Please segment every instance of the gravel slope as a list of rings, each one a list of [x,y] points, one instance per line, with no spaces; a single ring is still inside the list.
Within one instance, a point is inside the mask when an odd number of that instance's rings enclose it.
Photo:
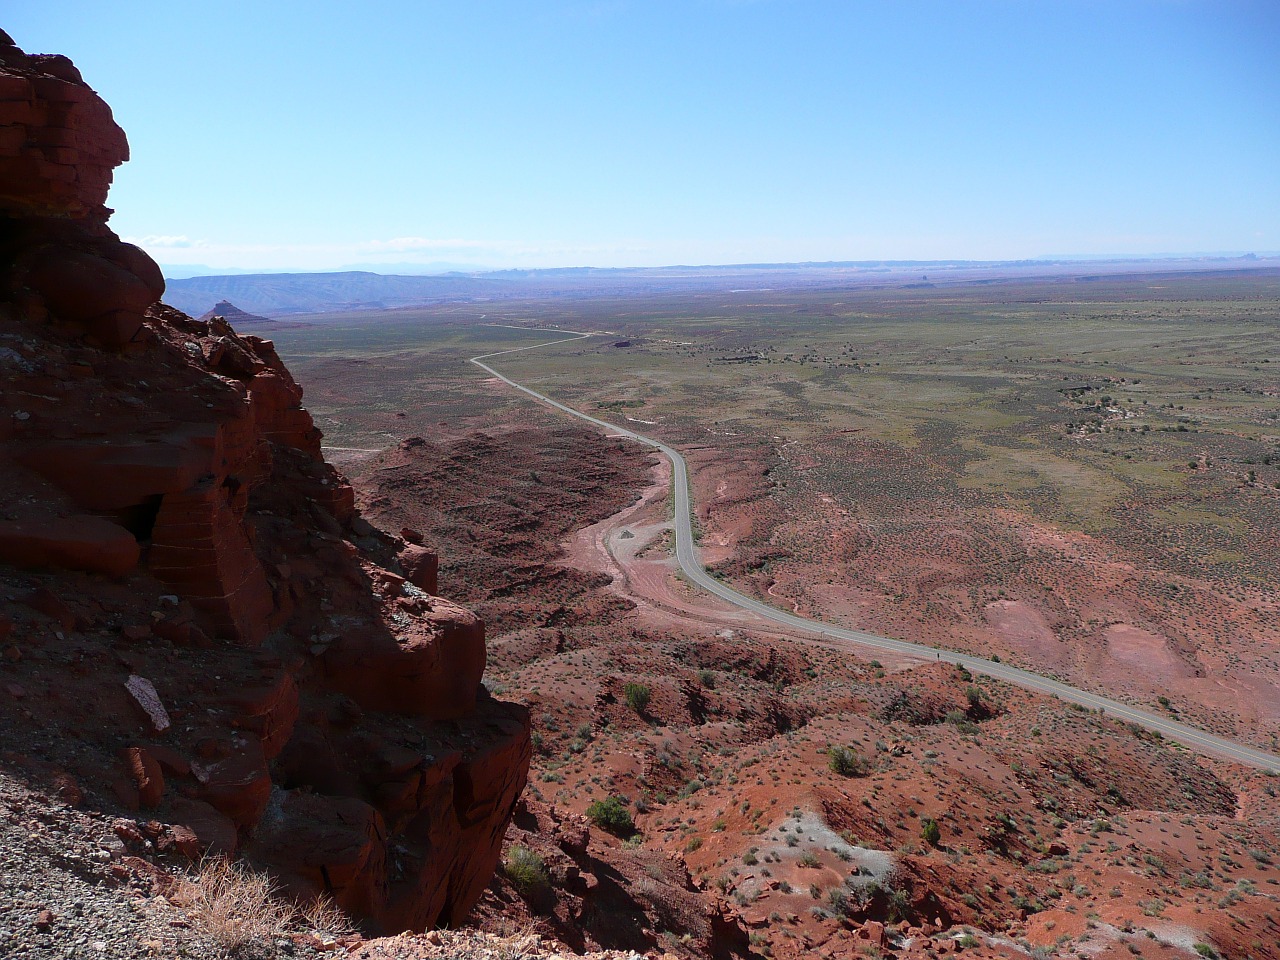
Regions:
[[[82,812],[30,788],[8,773],[0,772],[0,956],[8,958],[89,958],[218,957],[224,954],[217,944],[186,926],[184,916],[160,897],[149,896],[149,882],[126,862],[126,849],[106,818]]]
[[[10,960],[130,960],[174,958],[197,960],[310,960],[351,956],[384,960],[432,960],[446,957],[461,960],[565,960],[576,956],[562,945],[532,936],[499,937],[471,930],[431,932],[369,941],[350,936],[324,944],[306,933],[253,943],[236,951],[200,929],[200,924],[158,893],[166,873],[131,853],[117,834],[117,826],[131,834],[138,824],[71,807],[0,767],[0,958]],[[594,960],[641,960],[638,954],[614,951],[584,957]]]

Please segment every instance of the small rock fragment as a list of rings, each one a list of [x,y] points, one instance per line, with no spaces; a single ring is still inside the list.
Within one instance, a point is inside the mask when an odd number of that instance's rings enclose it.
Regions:
[[[131,673],[125,685],[127,689],[137,703],[148,716],[156,732],[163,732],[171,726],[170,718],[154,686],[150,680]]]

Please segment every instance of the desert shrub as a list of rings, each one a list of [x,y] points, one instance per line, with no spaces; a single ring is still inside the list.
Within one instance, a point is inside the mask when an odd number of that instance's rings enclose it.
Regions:
[[[223,858],[210,858],[201,863],[195,875],[179,878],[168,899],[187,913],[196,927],[221,945],[229,953],[236,955],[255,945],[272,945],[275,939],[287,931],[293,911],[276,898],[276,886],[269,877]]]
[[[523,845],[512,845],[508,851],[507,858],[503,866],[503,871],[512,884],[521,894],[528,896],[547,886],[550,880],[543,859],[536,853]]]
[[[1202,942],[1194,944],[1194,948],[1197,954],[1210,960],[1217,960],[1218,955],[1212,946]]]
[[[983,716],[986,711],[986,707],[984,703],[982,690],[976,686],[967,686],[965,693],[969,708],[969,716],[976,718]]]
[[[602,800],[593,801],[588,807],[586,812],[589,819],[597,826],[618,836],[628,835],[634,832],[634,821],[623,800],[616,797],[609,797]]]
[[[939,824],[934,818],[926,817],[921,820],[921,826],[920,833],[921,839],[930,845],[935,847],[939,844],[941,837],[941,832]]]
[[[700,778],[695,777],[682,787],[678,795],[682,799],[691,796],[705,787],[705,782]]]
[[[715,687],[715,675],[712,670],[704,668],[698,671],[698,675],[699,681],[704,688],[711,689]]]
[[[838,887],[828,890],[828,903],[830,912],[837,916],[846,916],[849,912],[849,907],[848,898],[845,892],[841,888]]]
[[[945,716],[945,720],[956,728],[959,733],[963,734],[972,735],[978,733],[980,729],[978,725],[970,720],[964,712],[957,709],[948,711]]]
[[[887,891],[888,895],[887,907],[890,920],[895,922],[906,918],[911,904],[910,894],[905,890],[900,888]]]
[[[638,714],[643,714],[651,700],[651,689],[646,685],[638,683],[626,683],[623,691],[625,701],[630,708]]]
[[[834,745],[828,748],[827,753],[829,770],[843,777],[865,776],[869,769],[869,764],[865,758],[848,746]]]

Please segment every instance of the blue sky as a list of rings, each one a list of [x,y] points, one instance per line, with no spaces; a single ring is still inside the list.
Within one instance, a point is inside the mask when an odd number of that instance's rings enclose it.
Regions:
[[[359,263],[446,263],[506,267],[912,258],[1006,259],[1041,255],[1280,250],[1280,3],[1178,0],[627,0],[270,2],[43,0],[15,5],[0,23],[26,51],[69,54],[128,131],[134,158],[116,173],[113,226],[164,262],[226,267],[323,269]]]

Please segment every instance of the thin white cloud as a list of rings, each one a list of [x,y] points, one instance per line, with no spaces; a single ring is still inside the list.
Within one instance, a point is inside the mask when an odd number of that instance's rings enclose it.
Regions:
[[[203,241],[193,240],[184,235],[147,235],[140,237],[125,237],[125,241],[145,248],[188,248],[202,246]]]
[[[630,238],[611,242],[578,244],[519,240],[486,240],[410,236],[336,243],[230,243],[204,239],[194,241],[183,235],[148,235],[126,238],[168,265],[197,264],[201,266],[274,269],[337,269],[362,264],[381,264],[386,262],[432,264],[442,261],[455,265],[473,264],[477,267],[550,267],[590,263],[608,265],[642,263],[653,259],[652,243]]]

